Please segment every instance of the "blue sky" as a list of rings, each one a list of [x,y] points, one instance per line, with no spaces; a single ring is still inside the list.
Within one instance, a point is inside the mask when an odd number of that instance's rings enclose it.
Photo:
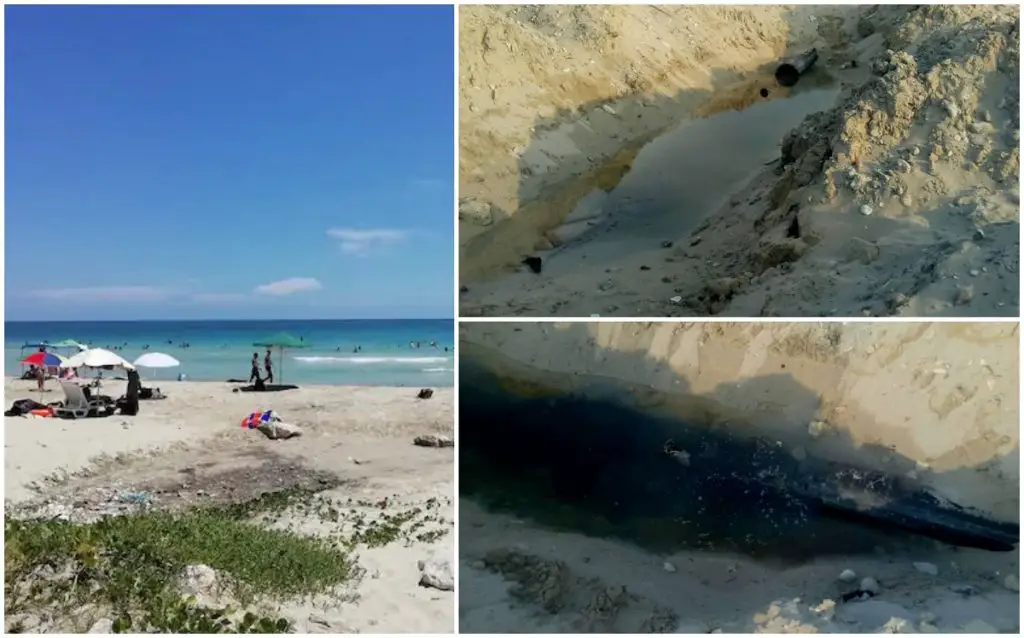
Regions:
[[[5,291],[6,319],[328,318],[451,317],[453,302],[453,11],[451,7],[6,6],[6,114]]]

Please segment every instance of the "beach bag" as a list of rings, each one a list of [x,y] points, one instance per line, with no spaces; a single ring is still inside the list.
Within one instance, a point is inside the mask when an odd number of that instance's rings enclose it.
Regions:
[[[245,429],[255,429],[261,432],[268,438],[274,440],[291,438],[302,434],[301,428],[295,425],[284,422],[277,413],[271,410],[254,412],[242,419],[241,426]]]

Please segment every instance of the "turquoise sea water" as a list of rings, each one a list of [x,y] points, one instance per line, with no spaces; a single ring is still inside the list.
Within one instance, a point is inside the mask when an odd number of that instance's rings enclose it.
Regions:
[[[282,365],[276,348],[273,355],[275,383],[407,386],[452,386],[454,377],[454,322],[450,320],[328,320],[282,321],[144,321],[122,322],[5,322],[4,375],[20,375],[19,361],[34,350],[20,349],[26,343],[59,341],[71,339],[96,347],[114,349],[127,360],[133,361],[146,352],[164,352],[180,360],[181,367],[159,370],[141,369],[143,379],[175,379],[180,371],[190,380],[225,380],[231,378],[249,378],[251,353],[259,351],[261,364],[265,350],[252,346],[253,342],[284,331],[302,340],[310,347],[285,351]],[[61,354],[72,354],[67,350],[57,350]]]

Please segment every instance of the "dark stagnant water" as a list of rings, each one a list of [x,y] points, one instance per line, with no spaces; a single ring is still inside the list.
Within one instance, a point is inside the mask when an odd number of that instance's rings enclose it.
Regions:
[[[907,550],[932,544],[930,538],[954,544],[1009,551],[1020,536],[1017,525],[997,524],[945,504],[891,476],[807,459],[798,461],[789,450],[771,440],[739,437],[723,431],[651,416],[611,402],[576,398],[523,399],[503,391],[495,379],[479,374],[462,374],[460,380],[460,492],[490,509],[511,513],[547,527],[601,537],[615,537],[657,552],[697,549],[738,553],[797,564],[819,556]],[[690,454],[687,465],[665,451],[667,441]],[[847,499],[852,492],[875,504],[867,511]]]

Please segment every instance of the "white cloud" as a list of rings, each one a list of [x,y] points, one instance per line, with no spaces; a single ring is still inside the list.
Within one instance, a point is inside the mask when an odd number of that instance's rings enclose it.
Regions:
[[[316,278],[300,277],[281,280],[258,286],[255,288],[255,292],[261,294],[277,296],[282,296],[302,292],[316,291],[322,289],[322,285]]]
[[[334,228],[327,230],[328,236],[338,240],[341,250],[346,253],[356,255],[365,255],[385,246],[397,244],[404,241],[411,235],[411,231],[400,229],[368,229],[364,230],[347,228]]]
[[[166,300],[174,294],[171,290],[159,287],[147,286],[107,286],[103,287],[91,287],[52,289],[46,289],[28,292],[29,296],[40,299],[52,301],[67,301],[88,302],[92,301],[107,302],[152,302]]]

